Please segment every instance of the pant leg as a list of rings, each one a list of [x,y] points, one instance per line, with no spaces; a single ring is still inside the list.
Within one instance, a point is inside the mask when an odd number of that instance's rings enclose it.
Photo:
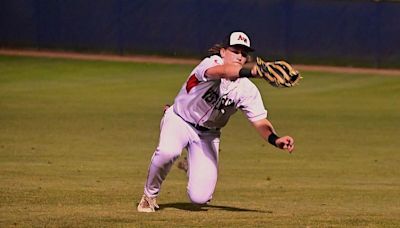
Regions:
[[[148,172],[148,174],[144,189],[145,194],[150,197],[156,197],[159,193],[162,184],[176,159],[181,155],[183,148],[187,146],[189,141],[191,141],[193,137],[198,137],[197,135],[193,135],[193,131],[188,124],[173,112],[172,108],[169,108],[166,112],[161,122],[159,143],[152,157]]]
[[[210,134],[206,134],[200,135],[200,141],[189,144],[188,149],[188,161],[189,165],[188,174],[189,180],[187,188],[188,195],[191,201],[196,204],[202,204],[206,203],[211,199],[216,187],[218,172],[218,158],[219,146],[220,138],[219,140],[220,133],[212,133]]]

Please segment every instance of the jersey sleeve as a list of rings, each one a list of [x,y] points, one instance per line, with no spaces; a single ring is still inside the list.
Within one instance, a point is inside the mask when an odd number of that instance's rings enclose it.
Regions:
[[[213,55],[202,60],[199,65],[195,67],[191,74],[192,75],[194,74],[199,81],[208,81],[208,79],[206,75],[205,74],[206,70],[214,66],[223,64],[223,61],[221,57],[217,55]]]
[[[238,104],[238,108],[242,111],[251,122],[254,122],[263,119],[267,118],[267,110],[265,109],[261,95],[258,89],[250,80],[246,79],[249,82],[245,84],[247,88],[243,88],[245,92],[243,93],[244,95],[240,100]]]

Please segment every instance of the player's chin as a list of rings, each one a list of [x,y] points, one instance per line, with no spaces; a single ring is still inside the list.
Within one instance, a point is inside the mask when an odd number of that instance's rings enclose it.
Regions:
[[[245,63],[241,62],[236,61],[232,63],[232,64],[240,66],[243,66],[244,64]]]

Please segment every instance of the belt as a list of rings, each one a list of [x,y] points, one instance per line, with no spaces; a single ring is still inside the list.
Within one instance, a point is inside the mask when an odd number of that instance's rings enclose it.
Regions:
[[[210,129],[206,127],[198,125],[199,124],[195,124],[187,121],[178,114],[174,111],[176,110],[173,110],[176,115],[178,116],[184,121],[193,127],[197,130],[204,132],[209,131],[214,129]],[[220,130],[220,128],[216,128],[215,130]]]
[[[186,122],[196,129],[200,131],[208,131],[212,129],[210,129],[205,127],[192,123],[186,121]]]

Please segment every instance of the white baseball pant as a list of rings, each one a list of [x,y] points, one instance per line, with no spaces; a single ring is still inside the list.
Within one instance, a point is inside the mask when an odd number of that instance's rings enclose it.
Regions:
[[[181,154],[183,149],[186,147],[188,151],[188,159],[189,168],[187,173],[188,177],[187,193],[192,203],[199,204],[207,203],[211,199],[214,192],[217,180],[218,170],[218,157],[220,137],[220,132],[211,130],[204,132],[198,131],[180,117],[174,113],[172,106],[165,113],[161,121],[160,130],[160,137],[158,146],[152,157],[148,172],[147,180],[145,184],[144,193],[150,197],[155,197],[159,194],[162,183],[165,179],[173,164],[177,160]]]

